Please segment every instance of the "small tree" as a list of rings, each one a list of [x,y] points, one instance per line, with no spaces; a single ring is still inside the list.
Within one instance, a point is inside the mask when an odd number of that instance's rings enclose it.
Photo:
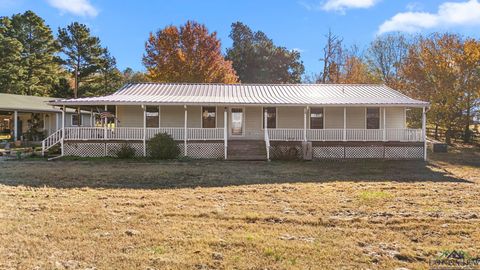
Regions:
[[[148,156],[154,159],[174,159],[178,157],[180,153],[180,150],[177,144],[171,136],[165,133],[158,133],[152,138],[147,142]]]

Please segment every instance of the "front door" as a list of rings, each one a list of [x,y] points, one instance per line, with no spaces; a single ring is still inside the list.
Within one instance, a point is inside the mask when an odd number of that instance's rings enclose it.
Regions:
[[[244,112],[243,108],[231,108],[231,115],[230,132],[231,136],[243,136],[244,134]]]

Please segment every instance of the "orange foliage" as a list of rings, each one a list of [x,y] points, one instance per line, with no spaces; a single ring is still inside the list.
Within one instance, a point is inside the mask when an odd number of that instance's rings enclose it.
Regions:
[[[237,83],[237,77],[230,61],[225,60],[221,52],[221,45],[214,32],[210,34],[205,26],[193,21],[188,21],[185,25],[178,28],[175,26],[169,26],[161,30],[154,34],[150,33],[149,39],[146,43],[146,53],[143,58],[143,62],[146,68],[149,79],[156,82],[200,83]]]

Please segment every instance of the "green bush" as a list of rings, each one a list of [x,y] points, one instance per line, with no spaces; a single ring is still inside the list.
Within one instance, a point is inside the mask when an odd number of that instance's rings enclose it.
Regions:
[[[147,142],[148,156],[154,159],[174,159],[178,157],[180,153],[180,150],[177,144],[171,136],[165,133],[158,133],[152,138]]]
[[[130,159],[135,157],[136,152],[134,148],[131,145],[127,144],[123,144],[117,152],[115,153],[118,158],[123,159]]]

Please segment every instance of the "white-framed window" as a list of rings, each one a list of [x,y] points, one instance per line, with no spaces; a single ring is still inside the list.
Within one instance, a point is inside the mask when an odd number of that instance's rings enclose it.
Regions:
[[[324,129],[324,108],[310,108],[310,129]]]
[[[216,107],[212,106],[206,106],[202,107],[202,128],[216,128]]]
[[[380,127],[380,108],[367,108],[366,111],[366,125],[367,129],[379,129]]]
[[[264,130],[265,126],[265,120],[264,113],[267,112],[267,122],[268,126],[266,126],[270,129],[275,129],[277,125],[277,108],[275,107],[264,107],[262,111],[262,121],[263,125],[262,126]]]
[[[159,107],[157,106],[146,106],[146,110],[145,114],[146,120],[146,127],[149,128],[158,128],[159,126]]]
[[[82,120],[81,122],[82,118],[80,114],[75,113],[71,115],[71,125],[74,126],[81,126],[82,122],[81,124]]]

